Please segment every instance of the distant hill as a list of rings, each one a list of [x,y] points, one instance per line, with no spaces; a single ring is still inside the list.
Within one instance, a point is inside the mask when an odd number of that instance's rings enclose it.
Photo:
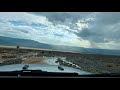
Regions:
[[[25,39],[21,39],[8,37],[0,36],[0,45],[3,45],[16,46],[18,45],[24,47],[39,48],[48,49],[57,50],[64,51],[68,51],[80,53],[86,53],[95,54],[99,54],[114,55],[120,55],[120,50],[115,50],[101,49],[88,48],[76,47],[71,46],[57,45],[46,44],[37,42],[37,41]]]
[[[21,39],[8,37],[0,36],[0,45],[6,45],[15,46],[20,45],[18,46],[26,47],[39,48],[44,48],[48,49],[52,47],[51,46],[47,44],[40,43],[36,41],[32,40],[25,39]]]
[[[16,46],[18,45],[24,47],[38,48],[49,49],[58,50],[65,51],[80,52],[84,52],[85,51],[84,48],[74,47],[69,46],[57,45],[46,44],[37,42],[37,41],[25,39],[21,39],[8,37],[0,36],[0,45],[3,45]]]

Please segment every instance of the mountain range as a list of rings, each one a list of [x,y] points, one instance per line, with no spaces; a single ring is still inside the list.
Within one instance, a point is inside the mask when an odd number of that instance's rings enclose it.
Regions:
[[[114,50],[102,49],[88,48],[79,47],[71,46],[58,45],[54,45],[42,43],[32,40],[26,39],[12,38],[10,37],[0,36],[0,45],[15,46],[19,45],[20,46],[24,47],[37,48],[49,49],[63,51],[67,51],[79,53],[85,53],[94,54],[98,54],[113,55],[120,55],[120,50]]]

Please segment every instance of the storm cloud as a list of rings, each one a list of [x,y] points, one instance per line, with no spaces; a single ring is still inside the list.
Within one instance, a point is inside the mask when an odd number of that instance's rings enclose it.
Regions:
[[[120,45],[120,13],[118,12],[28,12],[30,13],[22,12],[7,12],[5,13],[1,12],[0,15],[0,35],[5,36],[15,37],[35,40],[39,42],[51,44],[55,44],[73,46],[89,48],[116,49],[120,49],[119,47]]]
[[[56,24],[61,23],[59,24],[63,24],[69,26],[70,29],[67,31],[71,31],[76,35],[81,38],[85,40],[87,40],[91,43],[91,47],[93,47],[98,48],[98,45],[98,44],[102,46],[100,47],[99,48],[103,48],[105,46],[109,46],[107,47],[112,48],[114,45],[114,49],[116,45],[116,50],[117,48],[120,49],[117,47],[120,41],[120,13],[118,12],[65,12],[59,13],[61,12],[52,13],[48,14],[47,12],[45,13],[34,13],[37,15],[45,15],[48,19],[49,20]],[[93,20],[90,20],[91,19]],[[109,47],[110,46],[112,47]]]

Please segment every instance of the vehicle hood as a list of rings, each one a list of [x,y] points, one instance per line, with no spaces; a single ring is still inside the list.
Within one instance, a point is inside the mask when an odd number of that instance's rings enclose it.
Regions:
[[[64,66],[60,66],[63,68],[64,68],[64,70],[60,70],[58,67],[58,65],[48,65],[44,64],[46,65],[42,64],[13,64],[15,65],[10,65],[0,66],[0,71],[15,71],[22,70],[22,69],[25,65],[29,65],[29,68],[26,70],[40,70],[50,72],[60,72],[64,73],[62,72],[69,73],[78,73],[80,75],[92,74],[92,73],[85,71],[73,68]]]

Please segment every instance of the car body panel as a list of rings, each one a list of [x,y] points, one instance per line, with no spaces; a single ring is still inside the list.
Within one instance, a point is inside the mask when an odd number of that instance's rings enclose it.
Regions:
[[[92,74],[92,73],[85,71],[84,71],[77,69],[69,67],[64,66],[52,65],[37,64],[36,64],[12,64],[14,65],[10,65],[0,66],[0,71],[15,71],[22,70],[22,69],[25,65],[29,65],[28,69],[26,70],[40,70],[50,72],[58,72],[61,73],[59,72],[64,73],[78,73],[80,75]],[[61,67],[65,70],[62,70],[59,68],[57,67]]]

